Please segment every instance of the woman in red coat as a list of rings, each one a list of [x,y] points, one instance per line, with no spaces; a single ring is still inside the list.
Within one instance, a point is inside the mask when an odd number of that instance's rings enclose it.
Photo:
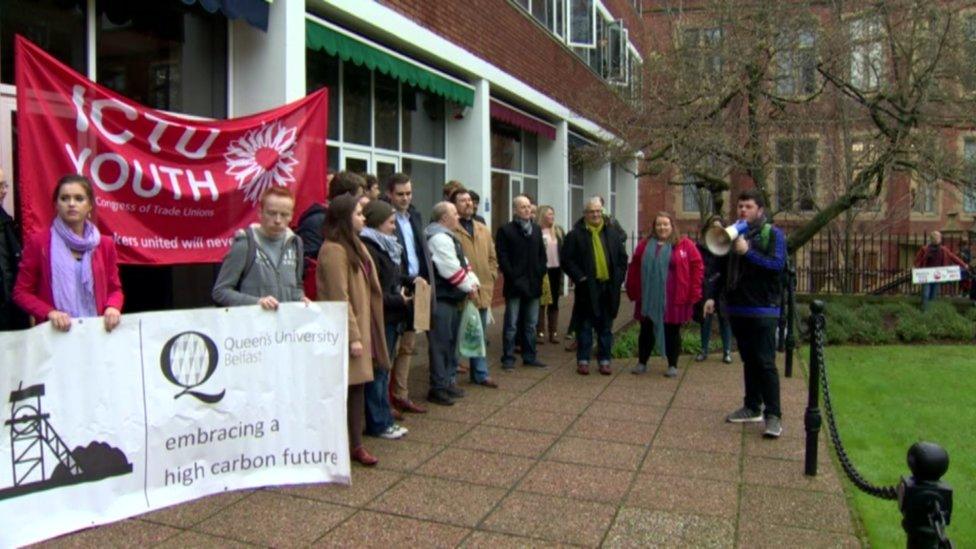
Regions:
[[[660,354],[667,357],[668,366],[665,376],[674,378],[677,374],[677,361],[681,348],[680,327],[692,319],[693,305],[701,299],[704,268],[702,257],[693,241],[679,235],[672,215],[661,211],[655,217],[652,235],[638,244],[628,269],[626,287],[628,295],[635,304],[635,318],[640,321],[640,332],[638,345],[638,364],[631,370],[635,375],[647,372],[647,362],[652,349],[656,347]]]
[[[50,321],[54,329],[69,331],[72,318],[103,316],[106,331],[112,331],[120,322],[123,297],[118,270],[115,246],[112,239],[101,235],[90,218],[94,208],[94,196],[91,182],[81,175],[68,175],[59,180],[54,192],[56,216],[50,228],[34,235],[24,248],[19,273],[13,293],[15,303],[34,318],[36,322]]]

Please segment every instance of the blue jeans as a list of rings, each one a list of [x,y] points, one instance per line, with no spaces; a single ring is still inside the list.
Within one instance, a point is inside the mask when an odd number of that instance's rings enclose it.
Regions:
[[[470,380],[474,383],[480,383],[489,377],[488,363],[486,357],[475,357],[470,359],[470,369],[469,367]],[[480,317],[485,337],[486,344],[487,346],[487,309],[479,309]]]
[[[727,354],[731,352],[731,326],[727,318],[723,315],[716,313],[705,315],[701,327],[701,344],[702,348],[701,352],[708,355],[712,326],[714,317],[718,316],[719,328],[724,353]]]
[[[388,395],[390,375],[389,369],[374,368],[374,380],[365,384],[365,392],[366,432],[371,435],[378,435],[394,424],[391,408]],[[399,325],[387,323],[385,327],[386,342],[391,366],[400,330]]]
[[[504,315],[504,330],[502,364],[511,367],[515,362],[514,349],[520,309],[524,308],[522,331],[522,357],[524,363],[534,363],[536,359],[536,345],[535,328],[538,322],[539,304],[539,298],[508,298],[506,302],[506,307]]]
[[[597,343],[597,359],[600,364],[609,364],[611,360],[611,353],[613,342],[612,325],[613,319],[606,313],[596,317],[586,313],[581,313],[578,319],[577,330],[577,363],[589,364],[593,341],[593,332],[596,331]]]
[[[939,284],[934,283],[922,284],[922,310],[926,310],[929,302],[935,300],[939,294]]]

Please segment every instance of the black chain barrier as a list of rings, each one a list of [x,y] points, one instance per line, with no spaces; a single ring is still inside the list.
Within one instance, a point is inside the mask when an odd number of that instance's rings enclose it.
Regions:
[[[856,468],[847,454],[838,431],[831,399],[828,374],[824,357],[826,320],[824,314],[824,302],[814,301],[811,305],[811,315],[809,320],[810,338],[810,367],[808,389],[808,404],[804,419],[806,434],[805,474],[813,476],[817,475],[817,461],[818,439],[821,421],[818,403],[821,392],[831,442],[847,478],[861,491],[884,500],[897,500],[903,516],[902,524],[907,536],[907,545],[910,549],[921,548],[953,548],[945,529],[951,520],[952,489],[940,480],[947,470],[949,461],[947,452],[935,443],[918,442],[909,449],[907,461],[913,476],[903,476],[899,485],[877,486],[868,481]]]

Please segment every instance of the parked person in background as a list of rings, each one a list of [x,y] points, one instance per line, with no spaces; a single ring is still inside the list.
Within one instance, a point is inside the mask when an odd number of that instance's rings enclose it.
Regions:
[[[2,170],[0,170],[0,331],[12,330],[25,328],[29,326],[28,318],[13,301],[13,290],[21,257],[22,250],[13,218],[2,208],[2,204],[7,194],[9,186]]]
[[[378,199],[381,194],[379,181],[375,175],[371,174],[367,174],[364,179],[365,183],[364,194],[370,201]]]
[[[765,438],[777,438],[782,434],[779,375],[775,364],[776,346],[776,332],[780,311],[782,288],[781,276],[786,264],[786,240],[781,230],[769,223],[764,212],[765,201],[758,190],[746,190],[738,196],[737,204],[738,218],[748,223],[749,227],[745,235],[735,240],[725,270],[714,280],[703,309],[704,314],[714,314],[716,302],[725,299],[732,329],[743,362],[745,396],[743,406],[727,416],[726,421],[733,423],[758,422],[765,421]]]
[[[700,362],[706,360],[709,350],[713,321],[717,317],[723,352],[722,362],[732,364],[731,349],[731,341],[732,337],[731,328],[723,304],[716,302],[715,313],[706,315],[702,312],[701,325],[701,351],[696,355],[695,360]],[[727,257],[718,257],[711,253],[705,245],[705,234],[712,228],[725,229],[725,222],[718,216],[712,216],[706,221],[701,232],[698,249],[703,259],[705,267],[705,277],[703,283],[703,299],[707,299],[712,296],[706,295],[710,286],[708,281],[719,275],[719,271],[724,270],[726,263]]]
[[[652,350],[656,348],[661,356],[667,359],[666,377],[676,377],[678,359],[681,349],[681,326],[691,320],[694,305],[701,299],[704,268],[702,258],[694,242],[679,234],[672,214],[660,212],[655,216],[651,235],[638,244],[628,269],[626,289],[631,300],[635,302],[635,317],[640,323],[638,346],[638,363],[631,371],[635,374],[646,373],[648,360]]]
[[[412,184],[409,174],[397,173],[391,176],[387,183],[387,198],[395,211],[395,235],[404,252],[404,267],[407,279],[404,285],[408,293],[413,295],[415,286],[420,279],[432,286],[432,266],[420,212],[412,204]],[[427,409],[409,399],[408,380],[412,357],[415,353],[416,334],[412,318],[408,318],[406,324],[397,344],[392,373],[392,402],[395,408],[402,412],[425,414]],[[431,288],[432,292],[431,307],[433,309],[435,289]]]
[[[56,214],[50,228],[33,235],[25,247],[13,293],[13,301],[39,323],[49,321],[54,329],[67,332],[70,328],[72,319],[103,316],[105,330],[111,332],[120,322],[124,298],[119,276],[116,249],[112,238],[100,234],[92,219],[94,213],[95,199],[91,182],[82,175],[66,175],[59,180],[54,191],[53,198]]]
[[[363,447],[362,437],[365,417],[365,385],[373,379],[374,368],[389,368],[384,331],[383,300],[375,265],[358,235],[364,226],[364,219],[358,197],[346,194],[331,200],[325,221],[325,242],[320,250],[317,272],[318,301],[341,301],[349,303],[348,325],[349,359],[348,376],[347,419],[352,459],[366,466],[375,465],[379,460]]]
[[[487,347],[487,314],[491,305],[498,268],[494,245],[490,231],[486,225],[473,219],[474,206],[469,191],[462,189],[455,191],[452,200],[459,214],[459,225],[454,234],[460,242],[463,253],[481,283],[475,303],[479,311]],[[490,388],[497,388],[498,384],[490,377],[487,357],[475,357],[470,359],[470,382]]]
[[[473,202],[474,212],[472,218],[477,221],[483,224],[487,225],[487,224],[484,218],[478,214],[480,202],[480,195],[471,189],[470,194]]]
[[[264,310],[276,311],[280,302],[308,301],[303,292],[303,249],[301,240],[288,228],[294,213],[295,198],[292,192],[284,187],[272,186],[263,192],[259,201],[259,222],[236,232],[231,246],[224,258],[212,292],[212,300],[220,306],[234,306],[259,304]]]
[[[542,279],[546,273],[546,254],[540,226],[531,220],[531,201],[524,195],[517,195],[513,201],[514,219],[497,229],[495,244],[499,267],[503,275],[503,291],[506,301],[503,342],[502,367],[508,371],[515,367],[515,347],[520,313],[524,313],[520,344],[522,348],[523,366],[546,367],[536,357],[535,327],[538,322],[539,302],[542,289]]]
[[[364,208],[363,212],[366,225],[360,233],[360,238],[369,252],[377,271],[383,302],[384,328],[387,355],[391,364],[394,356],[397,341],[407,320],[412,320],[411,296],[407,295],[403,283],[407,280],[403,268],[403,250],[395,236],[395,214],[392,206],[381,200],[372,200]],[[365,389],[366,417],[366,434],[387,439],[398,439],[408,433],[407,429],[395,423],[389,395],[389,368],[374,368],[372,381],[367,383]]]
[[[432,259],[435,284],[436,303],[433,310],[429,340],[430,389],[427,400],[436,404],[447,406],[454,404],[454,399],[464,397],[464,391],[451,382],[456,376],[458,362],[457,341],[461,311],[467,299],[477,301],[480,282],[464,256],[460,242],[454,235],[459,225],[459,217],[455,206],[448,202],[440,202],[433,208],[432,217],[433,221],[425,230]]]
[[[914,263],[915,268],[926,268],[947,266],[955,264],[965,271],[969,266],[942,243],[942,235],[940,231],[932,231],[929,236],[928,244],[917,251]],[[929,303],[937,298],[939,294],[939,283],[928,283],[922,285],[922,309],[926,311]]]
[[[575,301],[577,353],[577,373],[588,376],[594,329],[597,335],[597,356],[600,374],[611,375],[611,351],[613,342],[612,325],[619,309],[620,299],[620,286],[624,281],[627,270],[627,255],[625,249],[625,234],[609,224],[603,213],[602,200],[598,197],[593,197],[584,202],[584,216],[566,236],[560,257],[563,270],[575,284]]]
[[[544,282],[543,295],[540,302],[544,312],[540,316],[540,327],[538,336],[540,340],[547,338],[553,344],[558,343],[558,331],[559,299],[562,293],[562,286],[563,274],[560,266],[559,255],[565,235],[564,231],[555,221],[555,211],[551,206],[542,205],[538,211],[544,246],[546,250],[546,264],[547,270]],[[548,300],[547,296],[545,285],[548,289]]]

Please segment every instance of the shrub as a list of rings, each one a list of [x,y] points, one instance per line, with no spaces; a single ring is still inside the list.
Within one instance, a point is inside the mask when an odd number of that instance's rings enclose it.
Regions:
[[[612,358],[627,358],[636,357],[638,353],[638,346],[639,324],[636,323],[619,332],[615,335],[614,342],[611,352]]]
[[[965,314],[965,318],[975,323],[976,323],[976,306],[973,306],[968,308]]]
[[[959,314],[954,306],[944,301],[937,301],[930,304],[929,308],[923,315],[923,320],[930,329],[932,338],[955,340],[971,340],[974,335],[974,324]]]
[[[826,324],[826,339],[828,344],[843,344],[851,340],[851,335],[857,322],[857,317],[852,309],[838,302],[830,304],[825,308]]]
[[[908,343],[915,342],[922,342],[928,340],[932,337],[930,326],[926,322],[921,312],[914,308],[909,307],[898,311],[895,320],[895,332],[901,340]]]
[[[863,344],[889,344],[896,342],[896,336],[894,332],[886,328],[883,314],[880,307],[869,305],[863,305],[854,311],[854,321],[851,326],[850,341]]]

